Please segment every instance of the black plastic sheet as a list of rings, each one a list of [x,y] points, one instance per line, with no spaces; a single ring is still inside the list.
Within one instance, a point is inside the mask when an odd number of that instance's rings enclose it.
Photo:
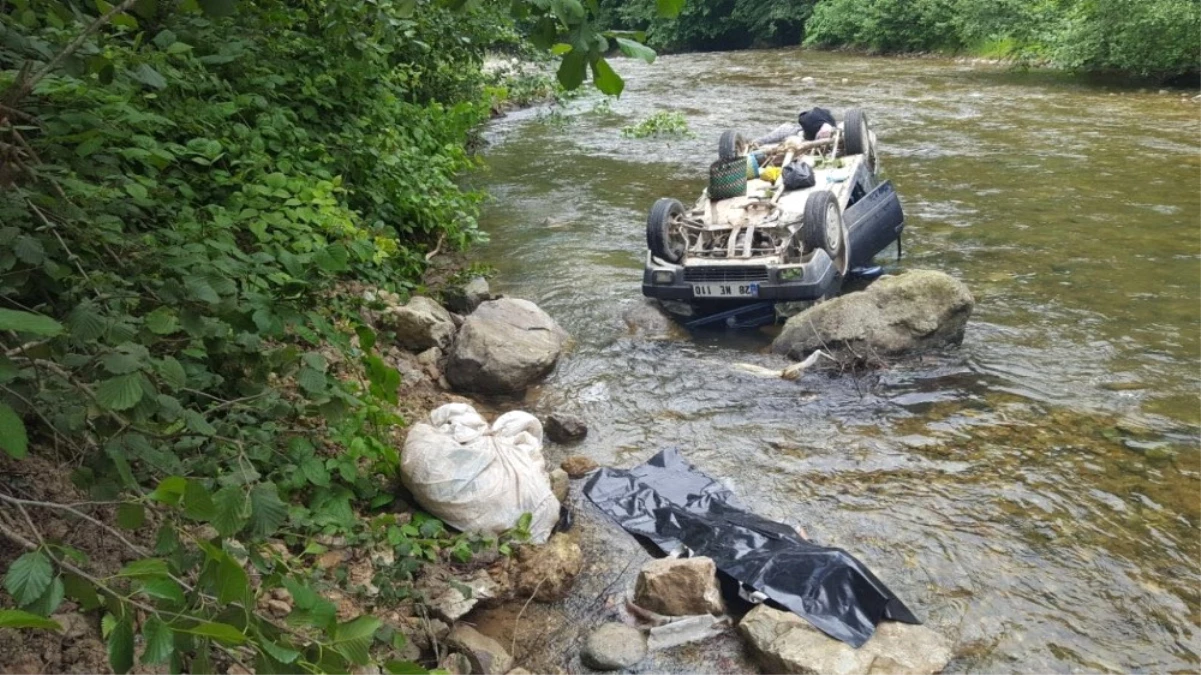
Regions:
[[[824,547],[805,540],[788,525],[765,519],[744,509],[724,485],[690,465],[674,448],[656,454],[647,463],[629,470],[603,468],[588,479],[583,492],[597,506],[630,533],[650,540],[665,554],[684,548],[692,555],[712,557],[719,571],[802,617],[832,637],[858,648],[873,635],[876,624],[885,619],[915,624],[920,623],[910,610],[858,560],[841,549]]]

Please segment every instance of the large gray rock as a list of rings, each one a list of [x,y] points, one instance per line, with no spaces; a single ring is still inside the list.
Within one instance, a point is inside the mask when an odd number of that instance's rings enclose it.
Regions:
[[[618,670],[631,667],[645,658],[647,651],[647,642],[645,636],[638,630],[624,624],[612,622],[603,624],[589,635],[580,656],[584,665],[597,670]]]
[[[634,599],[635,604],[650,611],[669,616],[683,616],[705,614],[721,615],[725,610],[716,576],[715,562],[709,557],[694,557],[683,559],[671,558],[652,560],[643,567],[636,581]]]
[[[926,627],[889,621],[882,622],[871,639],[858,649],[827,636],[796,615],[760,605],[752,609],[737,626],[764,672],[811,675],[881,675],[896,673],[915,675],[930,675],[941,672],[952,657],[951,645],[947,639]]]
[[[459,623],[452,629],[447,638],[448,644],[457,651],[465,655],[469,659],[472,673],[479,675],[506,673],[513,665],[513,659],[499,642],[480,633],[472,627]]]
[[[860,358],[891,355],[961,343],[967,321],[974,306],[974,299],[964,284],[940,271],[914,270],[900,275],[881,278],[863,291],[848,294],[817,305],[789,319],[781,333],[773,343],[773,351],[798,360],[818,349],[841,352]]]
[[[531,302],[519,299],[503,298],[483,303],[465,320],[452,349],[446,367],[446,377],[456,389],[481,393],[501,393],[521,391],[553,370],[570,337],[552,318]]]
[[[455,333],[455,326],[449,312],[432,299],[421,296],[413,296],[406,305],[390,307],[380,315],[381,321],[395,332],[397,343],[404,348],[413,352],[422,352],[434,347],[444,350],[452,343]]]

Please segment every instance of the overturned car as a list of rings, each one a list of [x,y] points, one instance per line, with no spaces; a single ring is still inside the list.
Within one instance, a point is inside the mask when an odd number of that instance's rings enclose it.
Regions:
[[[734,131],[724,132],[718,143],[719,159],[711,166],[709,186],[690,209],[672,197],[657,200],[648,215],[646,230],[648,248],[642,284],[643,295],[660,300],[670,312],[684,316],[712,315],[752,304],[816,301],[836,295],[851,272],[870,267],[875,256],[900,238],[905,223],[900,201],[891,183],[877,178],[876,141],[863,111],[851,108],[839,124],[825,110],[829,123],[816,128],[803,125],[750,142]]]

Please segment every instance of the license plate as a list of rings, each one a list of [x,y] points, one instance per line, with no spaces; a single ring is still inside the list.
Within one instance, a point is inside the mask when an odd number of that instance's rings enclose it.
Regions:
[[[716,284],[693,284],[693,297],[704,298],[758,297],[759,283],[749,282],[740,284],[736,283]]]

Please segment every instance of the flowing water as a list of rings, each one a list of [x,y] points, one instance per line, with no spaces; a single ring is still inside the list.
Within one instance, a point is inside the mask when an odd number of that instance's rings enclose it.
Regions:
[[[1051,73],[1023,73],[940,60],[902,60],[783,50],[672,56],[648,65],[620,61],[628,88],[610,107],[590,93],[558,113],[528,111],[497,121],[488,132],[487,168],[475,181],[492,195],[482,222],[491,239],[480,257],[497,269],[496,288],[537,302],[575,336],[576,347],[526,406],[575,412],[588,419],[592,431],[580,446],[550,452],[588,454],[604,464],[631,466],[667,445],[679,446],[696,465],[727,480],[759,514],[803,526],[814,540],[856,553],[929,625],[956,641],[954,670],[975,672],[1198,671],[1201,618],[1201,457],[1198,445],[1201,320],[1201,105],[1170,93],[1101,85]],[[797,382],[758,378],[732,366],[739,361],[777,368],[785,363],[765,352],[771,332],[700,332],[675,340],[654,340],[631,333],[621,316],[639,300],[645,213],[660,195],[691,201],[703,188],[720,132],[728,127],[757,136],[816,103],[837,111],[862,106],[878,136],[882,166],[901,196],[908,219],[903,257],[889,269],[936,268],[966,281],[978,301],[962,347],[860,378],[810,373]],[[613,531],[585,546],[596,569],[588,593],[602,593],[622,570],[624,535]],[[663,110],[683,112],[696,136],[653,140],[623,139],[620,128]],[[658,664],[666,669],[746,669],[745,661],[704,652],[691,662]],[[612,611],[583,596],[562,607],[567,623]]]

